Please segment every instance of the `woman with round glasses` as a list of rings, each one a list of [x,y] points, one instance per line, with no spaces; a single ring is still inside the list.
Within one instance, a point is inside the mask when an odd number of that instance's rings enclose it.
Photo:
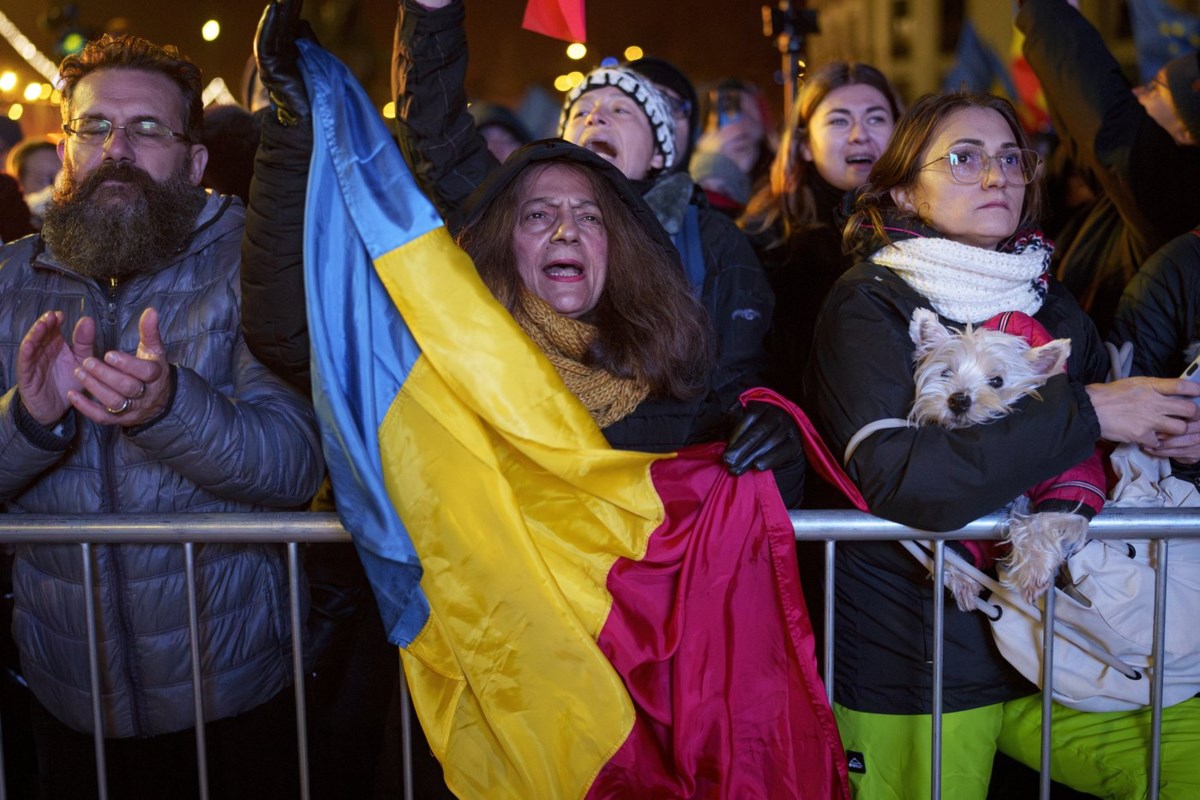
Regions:
[[[875,515],[924,530],[949,531],[999,509],[1031,487],[1089,458],[1099,438],[1154,444],[1159,433],[1180,433],[1197,413],[1193,401],[1164,394],[1197,394],[1181,381],[1128,380],[1104,385],[1107,366],[1097,331],[1066,290],[1046,273],[1051,248],[1034,226],[1040,206],[1039,163],[1006,100],[986,95],[957,93],[923,97],[902,117],[860,194],[845,235],[863,259],[836,283],[821,309],[808,376],[808,409],[833,452],[841,455],[854,435],[876,421],[906,418],[914,400],[913,357],[909,328],[915,309],[933,309],[949,326],[977,325],[1003,312],[1020,311],[1039,321],[1055,337],[1072,339],[1068,371],[1047,381],[1037,398],[1018,400],[1013,413],[987,424],[951,429],[936,426],[883,428],[866,434],[844,465]],[[841,543],[836,558],[835,711],[851,763],[851,782],[860,797],[929,797],[934,606],[945,609],[945,654],[943,679],[942,784],[946,797],[985,798],[997,748],[1037,766],[1039,694],[998,653],[983,613],[961,611],[932,583],[926,570],[894,542]],[[1089,741],[1085,746],[1055,750],[1055,778],[1065,764],[1092,776],[1092,789],[1129,765]],[[1039,509],[1088,514],[1086,491],[1081,502]],[[1055,736],[1087,736],[1056,715]],[[1134,747],[1135,775],[1144,771],[1144,754]]]

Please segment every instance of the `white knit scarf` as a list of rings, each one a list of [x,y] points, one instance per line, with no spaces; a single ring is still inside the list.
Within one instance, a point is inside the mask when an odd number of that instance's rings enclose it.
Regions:
[[[917,237],[896,242],[875,252],[869,260],[893,270],[910,286],[928,300],[941,316],[960,323],[980,323],[1002,312],[1019,311],[1032,316],[1040,309],[1047,290],[1046,272],[1053,246],[1035,232],[1017,239],[1009,252],[995,251],[934,237]]]

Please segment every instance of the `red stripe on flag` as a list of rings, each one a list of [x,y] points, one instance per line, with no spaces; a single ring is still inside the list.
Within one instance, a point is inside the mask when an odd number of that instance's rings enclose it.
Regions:
[[[524,29],[569,42],[586,42],[586,25],[584,0],[528,0],[522,25]]]
[[[769,472],[751,472],[735,480],[719,463],[722,444],[689,449],[651,466],[651,477],[664,504],[665,520],[652,536],[644,559],[618,561],[608,575],[608,588],[615,600],[597,643],[623,678],[637,711],[632,733],[594,781],[587,797],[848,798],[847,770],[836,726],[817,670],[815,639],[800,588],[792,525]]]

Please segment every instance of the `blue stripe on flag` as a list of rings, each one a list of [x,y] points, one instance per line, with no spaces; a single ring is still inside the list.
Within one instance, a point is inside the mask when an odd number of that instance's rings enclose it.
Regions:
[[[425,625],[430,609],[418,585],[422,573],[416,551],[385,490],[377,429],[421,352],[374,271],[373,260],[442,225],[431,204],[423,197],[391,136],[363,90],[345,66],[313,42],[299,41],[314,123],[314,144],[309,181],[305,229],[305,273],[311,346],[314,401],[322,429],[326,460],[336,488],[336,503],[342,523],[351,532],[368,577],[375,590],[389,641],[406,647]]]

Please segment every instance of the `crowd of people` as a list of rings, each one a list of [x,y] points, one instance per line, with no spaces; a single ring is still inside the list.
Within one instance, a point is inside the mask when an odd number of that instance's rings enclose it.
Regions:
[[[612,448],[662,453],[720,440],[729,474],[769,470],[788,508],[821,508],[840,502],[811,472],[797,420],[774,403],[738,400],[746,390],[766,385],[804,409],[873,514],[922,530],[955,530],[1095,455],[1099,443],[1135,443],[1200,487],[1200,385],[1178,378],[1200,349],[1200,55],[1171,59],[1145,86],[1132,86],[1097,31],[1069,0],[1022,0],[1015,19],[1053,120],[1057,151],[1036,150],[1009,100],[961,88],[905,101],[881,70],[858,61],[821,64],[806,76],[781,128],[755,82],[727,77],[699,89],[677,66],[653,56],[593,70],[565,95],[557,131],[540,140],[511,110],[467,96],[465,0],[399,0],[392,68],[396,140],[413,174],[486,285],[586,409]],[[255,40],[255,75],[269,101],[265,108],[202,108],[200,70],[178,51],[129,35],[101,37],[62,62],[62,135],[26,138],[10,149],[0,185],[0,433],[0,498],[7,513],[200,513],[334,508],[313,408],[302,238],[314,125],[296,41],[310,35],[299,0],[268,5]],[[183,550],[159,544],[93,546],[88,586],[76,546],[24,544],[0,550],[0,711],[10,792],[50,798],[95,796],[94,735],[106,739],[108,785],[114,796],[195,795],[195,729]],[[855,797],[928,797],[935,606],[945,606],[943,792],[959,798],[987,798],[997,753],[1038,769],[1041,694],[1000,655],[981,612],[962,610],[896,542],[851,542],[836,549],[834,708]],[[195,575],[212,792],[219,797],[296,797],[291,623],[283,551],[263,544],[209,544],[198,550]],[[366,578],[351,547],[314,545],[305,550],[305,662],[309,678],[315,796],[399,796],[397,665]],[[924,308],[958,329],[1018,311],[1072,345],[1066,367],[1004,416],[978,426],[876,426],[909,415],[917,392],[911,320]],[[1146,796],[1149,711],[1102,714],[1054,708],[1053,778],[1094,797]],[[1200,698],[1164,710],[1161,797],[1200,793]],[[97,607],[101,717],[93,719],[85,603]],[[1132,344],[1132,377],[1112,379],[1105,344]],[[1092,517],[1101,505],[1055,495],[1036,508]],[[434,761],[416,769],[420,796],[449,796]],[[1046,186],[1068,174],[1086,187],[1069,206]],[[802,548],[799,568],[811,585],[820,578]]]

